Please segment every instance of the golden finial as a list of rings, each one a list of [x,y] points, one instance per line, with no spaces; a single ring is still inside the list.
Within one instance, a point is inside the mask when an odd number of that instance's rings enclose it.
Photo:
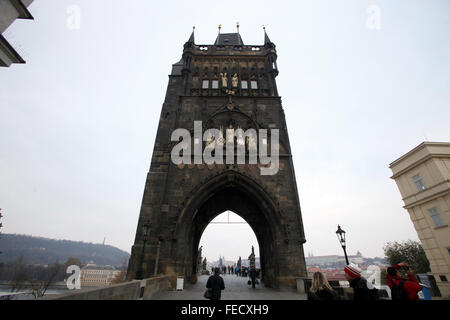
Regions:
[[[237,31],[239,34],[239,29],[240,25],[239,22],[236,23]]]
[[[219,24],[218,28],[219,32],[220,33],[222,26],[222,24]]]

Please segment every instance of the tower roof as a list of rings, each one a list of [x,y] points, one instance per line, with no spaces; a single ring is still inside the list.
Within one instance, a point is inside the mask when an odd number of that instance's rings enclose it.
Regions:
[[[225,33],[223,34],[218,34],[218,35],[214,44],[215,45],[244,45],[244,44],[241,37],[239,33]]]
[[[195,27],[194,27],[191,35],[188,41],[188,43],[195,43],[194,37],[194,33]]]
[[[268,47],[272,47],[274,48],[275,46],[273,42],[272,43],[266,31],[265,26],[264,28],[264,46]]]
[[[267,44],[272,43],[270,39],[265,30],[264,31],[264,44]]]

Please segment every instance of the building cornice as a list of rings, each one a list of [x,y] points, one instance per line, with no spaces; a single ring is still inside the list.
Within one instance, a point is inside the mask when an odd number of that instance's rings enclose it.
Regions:
[[[427,142],[425,141],[420,144],[402,156],[395,160],[391,163],[389,164],[389,168],[391,168],[396,165],[400,163],[403,160],[409,157],[413,154],[427,146],[441,146],[450,145],[450,143],[448,142]]]
[[[447,179],[438,184],[437,184],[431,188],[430,188],[409,196],[402,199],[406,205],[402,208],[409,209],[418,205],[420,205],[433,200],[447,194],[450,194],[450,180]],[[417,200],[408,203],[408,200],[423,194],[424,192],[432,190],[437,188],[442,185],[444,185],[447,184],[448,186],[438,192],[427,195],[424,196]]]
[[[395,179],[407,172],[422,164],[431,159],[436,158],[448,158],[449,156],[448,154],[444,154],[437,153],[433,154],[429,154],[420,159],[406,167],[396,173],[389,178],[394,179]],[[392,166],[389,167],[392,168]]]

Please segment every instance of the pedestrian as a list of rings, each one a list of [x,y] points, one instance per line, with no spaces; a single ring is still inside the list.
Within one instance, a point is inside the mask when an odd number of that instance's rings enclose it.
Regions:
[[[249,276],[251,280],[252,288],[255,288],[256,280],[256,269],[253,267],[251,267],[249,272]]]
[[[361,276],[361,271],[355,267],[348,264],[344,269],[346,278],[349,282],[351,288],[353,288],[353,300],[360,301],[368,301],[377,299],[378,290],[374,288],[375,289],[369,289],[367,282],[368,281]]]
[[[338,295],[332,288],[327,280],[326,275],[320,272],[314,272],[312,282],[312,286],[308,293],[308,300],[338,300]]]
[[[238,266],[236,266],[235,272],[236,276],[239,276],[239,271],[240,271]]]
[[[225,289],[224,281],[222,277],[220,275],[220,267],[219,269],[218,267],[214,269],[214,274],[208,278],[206,286],[207,289],[211,289],[211,300],[220,300],[221,298],[221,291]]]
[[[387,268],[386,282],[391,290],[391,300],[419,300],[418,293],[423,289],[414,275],[413,271],[407,263],[403,262],[392,266]],[[402,277],[400,270],[406,271],[408,278]]]

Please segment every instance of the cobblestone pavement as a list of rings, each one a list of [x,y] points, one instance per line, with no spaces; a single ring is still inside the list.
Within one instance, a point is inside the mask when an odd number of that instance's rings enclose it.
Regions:
[[[264,284],[256,285],[255,289],[247,284],[248,278],[244,277],[238,277],[235,275],[220,275],[223,277],[225,284],[225,290],[222,291],[222,300],[306,300],[307,298],[306,294],[301,294],[294,292],[284,291],[280,291],[264,287]],[[209,276],[203,275],[198,277],[198,281],[195,285],[185,284],[183,291],[167,291],[159,293],[152,298],[155,300],[206,300],[203,296],[203,294],[206,289],[206,283]]]

